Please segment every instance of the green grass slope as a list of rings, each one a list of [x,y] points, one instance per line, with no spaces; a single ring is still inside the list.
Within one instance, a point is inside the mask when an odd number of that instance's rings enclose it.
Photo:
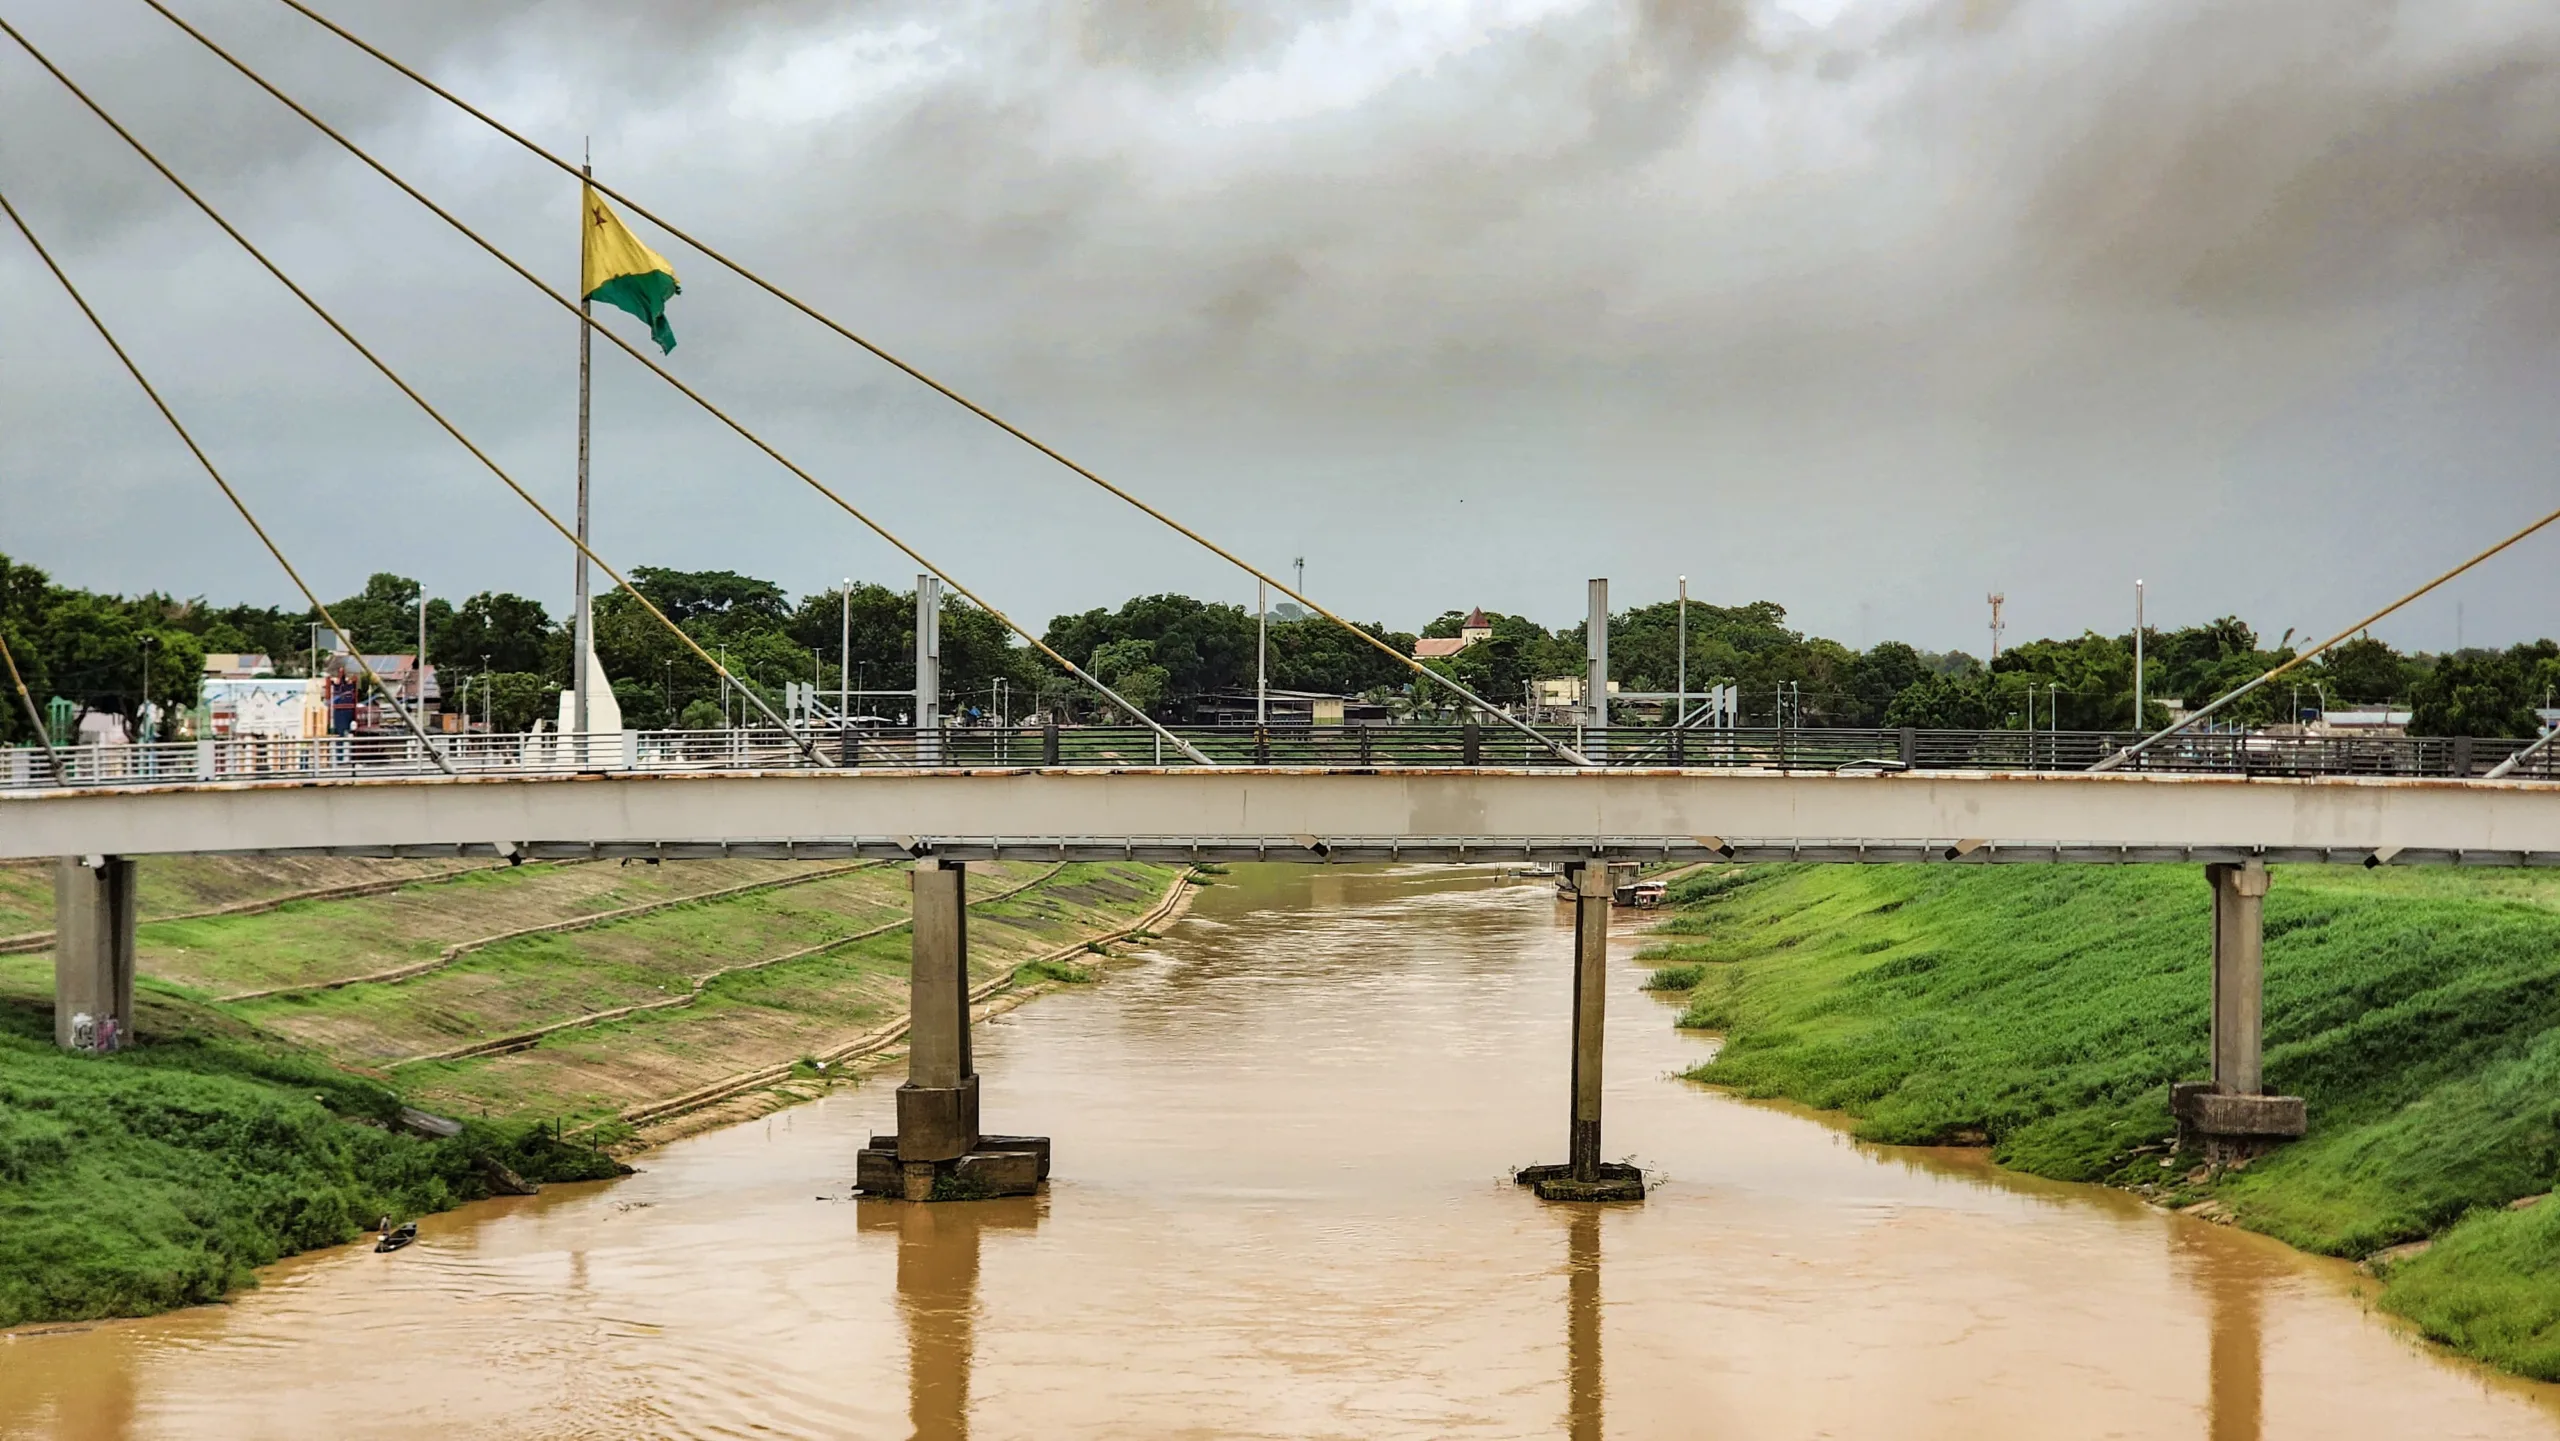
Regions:
[[[2003,1164],[2058,1178],[2146,1186],[2176,1202],[2213,1196],[2242,1223],[2314,1251],[2352,1256],[2453,1228],[2440,1246],[2393,1269],[2383,1301],[2456,1346],[2525,1373],[2560,1379],[2560,1207],[2506,1212],[2506,1201],[2550,1190],[2560,1170],[2560,884],[2531,876],[2290,868],[2278,872],[2266,904],[2268,1088],[2307,1098],[2310,1136],[2248,1167],[2187,1188],[2155,1149],[2170,1135],[2167,1083],[2207,1075],[2210,900],[2197,868],[2047,867],[1776,867],[1691,878],[1650,955],[1702,969],[1682,1023],[1728,1031],[1726,1047],[1695,1076],[1760,1097],[1781,1095],[1853,1114],[1866,1138],[1888,1142],[1987,1141]]]
[[[353,1239],[385,1211],[406,1218],[489,1194],[479,1163],[489,1157],[535,1179],[574,1179],[614,1173],[614,1164],[591,1152],[548,1144],[530,1130],[471,1125],[460,1138],[430,1141],[391,1130],[400,1102],[393,1092],[196,1007],[155,997],[144,1005],[146,1044],[111,1058],[73,1056],[53,1048],[49,1004],[15,989],[0,997],[0,1324],[141,1314],[215,1299],[254,1280],[254,1267],[294,1252]]]

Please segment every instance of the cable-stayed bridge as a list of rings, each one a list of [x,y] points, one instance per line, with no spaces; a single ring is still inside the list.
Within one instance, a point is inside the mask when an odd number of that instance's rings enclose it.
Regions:
[[[986,611],[1123,718],[1120,726],[985,730],[937,724],[931,603],[920,604],[918,726],[906,731],[791,724],[623,576],[590,542],[583,450],[577,510],[566,521],[6,18],[0,33],[569,546],[579,563],[572,669],[581,692],[596,684],[586,566],[602,568],[650,619],[763,713],[764,730],[456,737],[431,734],[393,697],[404,735],[13,750],[0,759],[0,856],[57,856],[57,1036],[132,1035],[134,856],[164,852],[291,851],[378,855],[905,855],[917,863],[912,1072],[900,1095],[900,1133],[865,1163],[865,1185],[923,1200],[956,1173],[985,1189],[1028,1188],[1047,1172],[1046,1145],[982,1145],[968,1039],[963,861],[983,855],[1132,856],[1171,860],[1569,861],[1578,938],[1570,1163],[1533,1179],[1548,1193],[1600,1199],[1640,1192],[1640,1181],[1599,1161],[1599,1036],[1613,861],[2202,862],[2214,884],[2214,1082],[2180,1097],[2181,1118],[2215,1143],[2242,1149],[2301,1130],[2301,1102],[2259,1094],[2260,909],[2270,863],[2560,865],[2560,789],[2546,748],[2460,738],[2338,741],[2211,733],[2201,727],[2225,707],[2556,520],[2555,510],[2160,733],[2144,736],[1613,727],[1605,582],[1593,582],[1584,726],[1536,726],[1396,648],[907,361],[297,0],[278,2],[581,184],[591,216],[605,197],[781,304],[1402,664],[1471,721],[1445,727],[1176,728],[1126,698],[675,371],[596,319],[583,295],[560,291],[161,0],[139,0],[577,321],[582,355],[600,338],[927,574]],[[270,532],[5,193],[0,209],[327,628],[347,637]],[[38,736],[45,729],[10,659],[11,680]],[[390,693],[350,643],[368,686]]]

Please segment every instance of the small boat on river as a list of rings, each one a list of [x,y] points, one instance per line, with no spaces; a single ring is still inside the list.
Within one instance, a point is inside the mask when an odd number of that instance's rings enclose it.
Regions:
[[[375,1249],[378,1254],[399,1250],[417,1239],[417,1224],[413,1221],[403,1223],[383,1231]]]

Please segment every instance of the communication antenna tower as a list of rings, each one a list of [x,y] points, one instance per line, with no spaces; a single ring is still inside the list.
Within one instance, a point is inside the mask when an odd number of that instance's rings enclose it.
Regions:
[[[1990,635],[1990,659],[1996,660],[2000,651],[2000,637],[2005,628],[2002,611],[2006,595],[1995,591],[1987,596],[1990,613],[1989,629]]]

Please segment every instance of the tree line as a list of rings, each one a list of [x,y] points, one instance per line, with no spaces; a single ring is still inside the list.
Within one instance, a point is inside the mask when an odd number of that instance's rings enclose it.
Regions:
[[[2290,633],[2269,644],[2238,618],[2144,634],[2144,717],[2135,717],[2131,633],[2024,641],[1990,661],[1887,641],[1862,651],[1792,628],[1776,602],[1688,603],[1686,671],[1690,691],[1735,685],[1743,725],[2017,728],[2116,731],[2167,724],[2169,701],[2201,704],[2295,654]],[[41,570],[0,557],[0,630],[38,703],[59,694],[82,711],[138,718],[145,689],[161,705],[193,705],[207,653],[260,652],[285,676],[304,675],[336,646],[315,612],[146,594],[124,597],[57,585]],[[802,594],[739,572],[633,568],[637,591],[779,712],[788,681],[877,693],[853,708],[899,721],[914,687],[914,593],[869,583]],[[2316,709],[2388,704],[2411,708],[2414,734],[2531,737],[2560,684],[2560,643],[2406,655],[2368,636],[2352,640],[2225,711],[2230,722],[2261,726]],[[1256,675],[1256,618],[1248,607],[1159,593],[1050,620],[1042,641],[1162,720],[1183,721],[1209,696],[1251,693]],[[568,626],[538,601],[503,591],[425,600],[427,647],[449,710],[463,705],[513,731],[554,715],[571,666]],[[940,621],[946,715],[1110,720],[1114,709],[981,609],[947,596]],[[621,588],[596,597],[596,650],[629,727],[710,729],[751,709]],[[1268,675],[1272,688],[1364,697],[1404,716],[1454,715],[1458,697],[1330,622],[1282,605],[1268,623]],[[1530,699],[1539,681],[1584,674],[1584,624],[1550,629],[1527,617],[1487,613],[1492,637],[1428,665],[1498,705]],[[1625,692],[1670,692],[1680,679],[1680,604],[1662,601],[1610,616],[1611,676]],[[382,572],[328,610],[366,653],[408,653],[416,648],[421,586],[412,579]],[[0,742],[32,742],[27,716],[14,700],[0,712]],[[1410,653],[1417,635],[1370,622],[1360,628],[1397,653]],[[1456,637],[1466,616],[1453,609],[1421,627],[1420,637]]]

